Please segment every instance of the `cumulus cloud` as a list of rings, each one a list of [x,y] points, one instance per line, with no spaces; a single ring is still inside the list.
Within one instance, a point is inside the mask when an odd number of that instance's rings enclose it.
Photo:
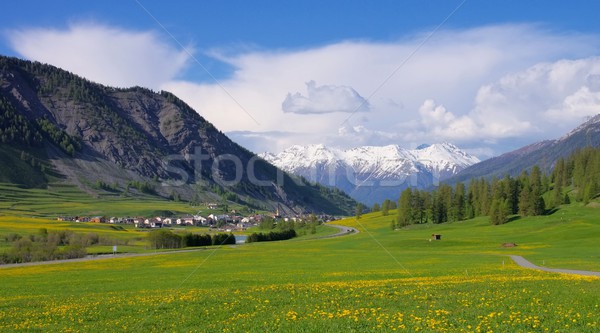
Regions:
[[[315,81],[306,82],[307,92],[307,96],[297,93],[294,94],[288,93],[282,104],[282,110],[287,113],[308,114],[319,114],[337,112],[355,113],[356,112],[365,112],[369,110],[369,105],[368,101],[357,93],[352,87],[346,86],[325,85],[317,86]]]
[[[506,75],[491,83],[483,85],[479,88],[474,98],[474,107],[462,115],[458,115],[450,111],[444,106],[430,99],[424,101],[419,108],[420,124],[408,130],[415,136],[429,134],[431,137],[461,142],[479,140],[490,142],[506,139],[523,138],[530,140],[554,138],[574,127],[588,117],[600,113],[600,71],[600,58],[592,57],[575,60],[561,60],[549,63],[540,63],[520,71]]]
[[[340,146],[353,147],[363,145],[387,145],[393,142],[406,142],[400,133],[388,132],[369,128],[363,125],[351,126],[347,125],[339,128],[337,137],[330,137],[325,140],[328,143],[334,146]]]
[[[153,88],[157,88],[162,84],[176,77],[184,68],[189,57],[185,51],[177,49],[170,45],[159,35],[153,32],[142,32],[130,31],[93,23],[79,23],[70,25],[67,29],[56,29],[36,28],[8,31],[6,34],[13,49],[26,58],[54,65],[73,72],[94,81],[111,86],[126,87],[138,85]]]
[[[592,91],[589,87],[584,86],[572,94],[565,97],[561,104],[556,108],[549,109],[545,114],[549,119],[558,123],[566,119],[581,119],[585,117],[592,116],[600,113],[600,91]]]
[[[573,73],[580,73],[574,67],[543,74],[543,67],[558,63],[564,58],[587,59],[600,49],[598,40],[593,36],[556,34],[534,25],[502,25],[463,30],[441,31],[414,53],[423,37],[418,35],[399,41],[386,42],[346,41],[309,49],[288,51],[245,51],[241,53],[213,54],[234,68],[233,75],[220,83],[238,102],[233,101],[214,84],[193,84],[173,81],[163,87],[179,94],[209,120],[228,131],[250,130],[260,132],[276,130],[306,134],[305,138],[294,137],[296,144],[308,143],[315,138],[341,146],[356,144],[412,144],[420,141],[445,140],[467,145],[518,139],[524,144],[543,137],[554,137],[556,133],[544,128],[538,119],[554,106],[560,108],[565,97],[577,91],[559,87],[561,82],[570,87],[569,78],[580,83],[582,78],[572,78]],[[347,112],[331,112],[351,109],[368,95],[368,111],[350,119]],[[344,82],[344,86],[317,85],[313,82]],[[548,94],[560,97],[560,102],[548,104]],[[240,110],[240,105],[258,121],[254,122]],[[538,81],[544,77],[553,84],[540,86]],[[276,96],[287,96],[283,104]],[[305,89],[306,93],[288,93]],[[594,77],[589,77],[588,82],[596,82]],[[343,125],[347,130],[337,131]]]
[[[406,145],[445,140],[489,154],[486,145],[497,144],[494,152],[498,153],[541,139],[558,137],[598,110],[600,99],[600,61],[594,57],[600,50],[600,37],[587,35],[556,33],[535,25],[499,25],[460,30],[439,31],[423,44],[424,35],[405,36],[402,40],[382,42],[362,41],[345,41],[299,50],[228,50],[226,54],[211,49],[205,53],[233,69],[217,82],[192,82],[175,79],[185,68],[187,56],[169,45],[165,37],[152,32],[134,32],[102,26],[79,24],[64,30],[35,29],[12,31],[9,35],[13,47],[25,57],[53,64],[100,82],[119,86],[140,85],[167,90],[176,94],[224,132],[236,133],[240,143],[255,151],[284,149],[287,144],[305,144],[321,142],[346,147],[359,144],[395,144]],[[358,109],[361,117],[349,117]],[[331,84],[318,86],[315,82]]]
[[[556,131],[565,131],[579,124],[585,117],[597,114],[600,110],[600,94],[594,90],[596,86],[595,78],[600,72],[600,58],[591,57],[574,60],[561,60],[537,64],[524,70],[509,74],[490,84],[482,86],[477,92],[475,108],[471,111],[470,116],[489,130],[488,134],[496,137],[525,135],[531,131],[540,135],[556,135]]]
[[[236,142],[244,142],[247,146],[252,147],[252,151],[256,153],[273,152],[278,152],[287,148],[307,137],[306,133],[291,132],[273,131],[258,132],[248,131],[232,131],[225,134]],[[309,142],[306,144],[315,144],[321,142],[319,138],[314,138],[314,141]]]
[[[596,92],[600,91],[600,74],[591,74],[586,77],[586,85],[590,91],[595,92]]]

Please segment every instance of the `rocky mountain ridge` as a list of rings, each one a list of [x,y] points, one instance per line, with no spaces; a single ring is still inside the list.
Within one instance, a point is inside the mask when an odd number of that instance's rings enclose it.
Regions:
[[[185,200],[213,200],[225,198],[265,209],[279,208],[293,212],[318,212],[340,214],[349,214],[356,203],[339,191],[323,188],[288,175],[232,141],[182,101],[172,94],[164,91],[157,93],[145,88],[136,87],[124,89],[108,87],[91,82],[56,67],[9,57],[0,57],[0,106],[2,110],[0,121],[0,154],[28,159],[34,168],[27,174],[35,176],[39,184],[28,184],[44,187],[50,181],[74,183],[90,192],[95,191],[90,184],[110,184],[119,191],[129,190],[129,183],[148,184],[154,194],[166,197],[173,193]],[[10,171],[23,165],[18,158],[12,158],[3,167],[0,181],[26,184],[23,174]]]
[[[320,144],[305,146],[294,145],[278,154],[264,153],[260,156],[282,169],[292,173],[322,184],[339,188],[347,192],[356,200],[370,204],[392,198],[396,198],[402,190],[409,186],[415,186],[419,188],[427,188],[456,174],[461,170],[480,161],[475,157],[470,155],[449,143],[440,143],[429,145],[422,145],[415,149],[406,149],[397,145],[379,146],[365,146],[345,150],[328,147]]]

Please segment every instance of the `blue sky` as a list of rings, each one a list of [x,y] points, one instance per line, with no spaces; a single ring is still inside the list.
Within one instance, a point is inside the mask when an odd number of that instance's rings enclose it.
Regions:
[[[50,63],[104,84],[120,86],[137,85],[174,92],[235,140],[256,152],[281,150],[293,144],[323,143],[338,146],[398,144],[407,148],[439,141],[453,142],[483,159],[541,139],[556,138],[600,110],[600,24],[597,18],[600,5],[587,1],[310,1],[292,2],[270,1],[24,1],[12,3],[0,12],[0,53]]]

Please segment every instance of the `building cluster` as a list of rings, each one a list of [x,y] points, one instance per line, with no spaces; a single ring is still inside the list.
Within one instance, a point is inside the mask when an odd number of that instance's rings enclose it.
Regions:
[[[85,216],[62,216],[57,218],[58,221],[82,222],[97,223],[122,224],[131,224],[138,228],[158,228],[178,226],[199,226],[212,227],[222,229],[229,231],[238,230],[242,230],[257,225],[267,216],[259,214],[244,217],[236,214],[211,214],[207,216],[195,215],[188,215],[177,217],[164,217],[160,216],[152,217],[113,217],[107,218],[103,216],[95,216],[91,217]]]
[[[103,216],[61,216],[56,219],[60,221],[99,223],[122,224],[132,224],[137,228],[162,228],[178,226],[191,226],[215,228],[228,232],[238,230],[244,230],[251,227],[259,225],[265,219],[272,219],[276,222],[280,221],[289,222],[300,222],[309,220],[308,216],[298,216],[288,217],[275,215],[271,216],[262,214],[256,214],[247,216],[243,216],[236,214],[211,214],[207,216],[195,215],[187,215],[179,217],[163,217],[159,216],[153,217],[113,217],[107,218]],[[336,219],[331,216],[323,215],[316,218],[320,221],[327,222]]]
[[[97,223],[122,224],[128,224],[133,225],[137,228],[159,228],[179,226],[200,226],[219,229],[228,232],[238,230],[244,230],[250,227],[257,226],[265,219],[272,219],[276,222],[280,221],[289,222],[300,222],[309,220],[309,216],[304,215],[292,216],[281,216],[278,209],[274,215],[255,214],[244,216],[238,214],[234,211],[229,214],[211,214],[206,216],[198,215],[186,215],[178,217],[164,217],[160,216],[152,217],[112,217],[108,218],[103,216],[61,216],[56,219],[59,221],[82,222]],[[335,220],[334,217],[326,215],[315,216],[319,221],[324,222]],[[207,204],[208,209],[214,209],[213,204]]]

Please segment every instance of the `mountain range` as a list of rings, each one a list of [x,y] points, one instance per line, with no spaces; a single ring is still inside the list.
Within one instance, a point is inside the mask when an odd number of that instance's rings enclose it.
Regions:
[[[321,144],[304,146],[295,145],[277,154],[263,153],[261,157],[282,169],[310,180],[321,184],[338,188],[348,193],[356,200],[370,205],[381,202],[386,199],[396,199],[401,191],[410,186],[420,188],[428,188],[456,174],[467,167],[479,162],[478,158],[472,156],[450,143],[439,143],[430,145],[422,145],[414,149],[406,149],[397,145],[379,146],[365,146],[344,150],[325,146]]]
[[[292,213],[307,213],[351,214],[357,203],[341,191],[309,183],[302,179],[285,173],[234,142],[173,94],[164,91],[156,92],[138,87],[122,89],[100,85],[53,66],[9,57],[0,56],[0,159],[0,182],[12,183],[30,187],[48,188],[55,184],[74,184],[91,195],[98,196],[108,192],[131,196],[151,195],[200,202],[229,200],[253,207],[272,210],[278,209]]]
[[[446,182],[452,184],[460,181],[464,182],[474,178],[482,178],[502,177],[506,175],[516,176],[525,170],[530,170],[535,164],[546,172],[551,170],[558,159],[566,157],[577,150],[588,146],[595,147],[600,146],[600,114],[590,118],[579,126],[568,133],[557,139],[540,141],[510,152],[494,157],[473,165],[465,169],[455,176],[450,178]]]
[[[251,207],[295,213],[313,212],[335,214],[353,214],[356,200],[369,204],[380,203],[386,199],[396,200],[401,190],[409,186],[429,188],[443,181],[450,184],[480,177],[515,175],[536,165],[547,171],[561,158],[584,146],[600,146],[600,115],[593,117],[569,133],[558,139],[542,141],[482,162],[449,143],[425,145],[409,150],[394,145],[379,147],[360,147],[344,150],[319,145],[293,146],[278,154],[266,153],[258,156],[235,143],[173,94],[164,91],[156,92],[141,87],[117,88],[100,85],[53,66],[9,57],[0,57],[0,182],[50,189],[56,184],[73,184],[94,197],[109,193],[130,196],[156,196],[193,202],[234,201]]]

